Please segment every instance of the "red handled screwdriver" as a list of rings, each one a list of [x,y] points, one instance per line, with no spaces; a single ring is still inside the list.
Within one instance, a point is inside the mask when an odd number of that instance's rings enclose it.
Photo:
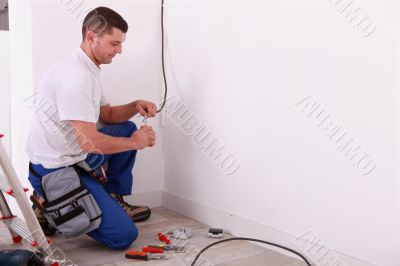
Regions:
[[[146,260],[144,261],[155,260],[162,260],[166,259],[166,256],[164,255],[154,255],[150,253],[142,252],[133,250],[129,250],[125,255],[126,258],[129,259]]]
[[[168,245],[172,243],[171,242],[163,233],[158,233],[158,235],[157,235],[159,240],[163,242]]]
[[[146,246],[142,247],[142,252],[151,253],[162,253],[164,252],[164,248],[160,246],[154,246],[148,245],[150,246]]]

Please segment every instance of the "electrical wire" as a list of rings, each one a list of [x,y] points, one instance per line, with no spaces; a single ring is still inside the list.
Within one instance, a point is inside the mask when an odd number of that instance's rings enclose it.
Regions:
[[[249,238],[241,237],[232,237],[234,238],[225,239],[218,241],[215,242],[207,246],[200,251],[195,258],[191,265],[191,266],[195,266],[195,264],[200,257],[203,252],[204,252],[211,247],[218,244],[229,241],[238,240],[243,240],[257,242],[273,246],[286,250],[295,254],[302,258],[306,263],[309,266],[311,266],[310,262],[301,254],[298,252],[292,249],[276,244],[262,240]]]
[[[164,22],[164,0],[161,0],[161,43],[162,41],[161,47],[162,67],[163,78],[165,91],[164,92],[164,97],[163,102],[160,108],[157,112],[158,113],[162,111],[165,106],[166,102],[167,94],[168,90],[167,83],[165,67],[165,49],[164,45],[165,41]]]

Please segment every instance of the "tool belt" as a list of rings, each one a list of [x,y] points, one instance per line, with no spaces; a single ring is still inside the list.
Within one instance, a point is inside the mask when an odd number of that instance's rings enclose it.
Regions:
[[[53,227],[63,235],[67,237],[71,237],[87,233],[96,229],[100,226],[102,213],[97,203],[92,195],[88,191],[81,181],[80,177],[83,173],[81,169],[76,166],[71,166],[59,169],[43,176],[38,175],[30,163],[30,172],[34,175],[41,178],[41,183],[44,195],[45,201],[42,205],[45,211],[44,215],[52,227]]]

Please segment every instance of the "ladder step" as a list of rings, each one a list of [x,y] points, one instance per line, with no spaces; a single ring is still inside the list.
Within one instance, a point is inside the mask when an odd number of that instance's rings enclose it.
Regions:
[[[9,185],[5,178],[6,177],[0,176],[0,190],[8,194],[7,191],[11,190],[10,189]]]
[[[28,243],[30,243],[33,248],[37,248],[38,247],[38,243],[34,239],[26,223],[21,219],[15,216],[12,216],[8,217],[4,217],[0,218],[0,221],[3,221],[13,232],[17,234],[17,236],[13,237],[13,242],[15,243],[19,243],[23,240],[24,240]],[[50,245],[54,242],[50,239],[46,239],[46,240]]]
[[[29,243],[33,243],[35,241],[31,233],[29,228],[25,222],[26,221],[24,221],[18,217],[15,217],[15,216],[11,218],[10,217],[6,217],[9,219],[4,218],[3,217],[2,222],[7,225],[10,229],[18,235],[22,237],[22,239],[23,239]]]
[[[6,180],[3,176],[0,176],[0,190],[11,196],[15,195],[14,194],[13,190],[9,187],[9,185]],[[23,188],[24,192],[26,192],[30,190],[27,188]]]

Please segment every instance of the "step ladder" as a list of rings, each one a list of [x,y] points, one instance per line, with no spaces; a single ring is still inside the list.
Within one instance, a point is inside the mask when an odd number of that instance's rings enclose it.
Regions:
[[[37,251],[44,256],[44,261],[47,265],[58,266],[60,262],[54,258],[50,244],[43,232],[43,231],[32,209],[31,204],[26,194],[27,189],[22,187],[15,170],[4,148],[2,141],[3,135],[0,134],[0,166],[6,176],[0,176],[0,211],[1,215],[0,219],[8,228],[14,243],[20,243],[22,242],[29,245],[31,251]],[[26,221],[13,215],[7,202],[4,194],[14,197]]]

